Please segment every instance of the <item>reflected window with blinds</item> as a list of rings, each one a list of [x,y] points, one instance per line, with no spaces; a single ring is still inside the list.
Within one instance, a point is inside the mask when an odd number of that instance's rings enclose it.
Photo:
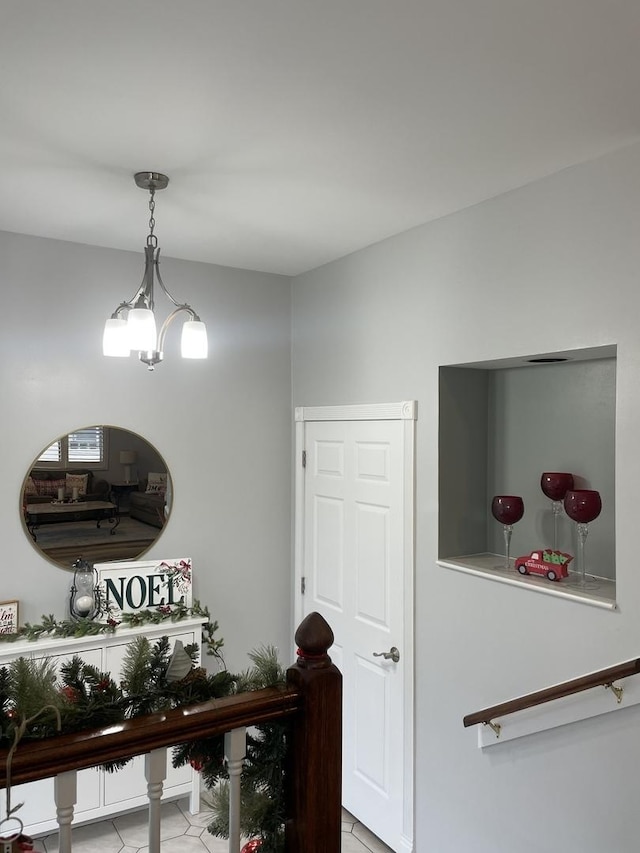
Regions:
[[[87,466],[104,467],[106,458],[105,437],[104,426],[92,426],[71,433],[62,437],[53,443],[37,458],[36,463],[37,467],[45,467],[49,465],[59,467],[71,467],[79,465]]]

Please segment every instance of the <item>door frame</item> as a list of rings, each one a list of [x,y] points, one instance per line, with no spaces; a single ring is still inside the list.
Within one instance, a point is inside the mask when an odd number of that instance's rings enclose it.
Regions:
[[[295,422],[294,499],[294,614],[295,626],[303,619],[302,581],[304,565],[304,550],[305,506],[303,452],[305,448],[305,422],[317,421],[399,420],[403,422],[403,464],[404,494],[403,542],[404,562],[402,570],[404,592],[403,671],[404,690],[403,753],[403,807],[402,848],[407,853],[413,852],[414,824],[414,637],[414,620],[415,598],[414,588],[415,566],[415,422],[417,418],[417,401],[404,401],[396,403],[296,407],[294,411]]]

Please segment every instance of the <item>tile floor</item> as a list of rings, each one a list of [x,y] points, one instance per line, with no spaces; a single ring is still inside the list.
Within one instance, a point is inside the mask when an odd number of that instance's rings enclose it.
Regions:
[[[73,830],[73,853],[148,853],[147,840],[148,827],[146,811],[138,811],[100,822],[78,827]],[[205,807],[198,815],[190,815],[187,809],[187,800],[182,800],[163,805],[161,833],[163,853],[228,853],[228,840],[214,837],[205,829],[210,819]],[[342,825],[342,853],[392,853],[389,849],[351,815],[343,810]],[[40,853],[58,853],[58,837],[56,833],[36,840],[34,850]]]

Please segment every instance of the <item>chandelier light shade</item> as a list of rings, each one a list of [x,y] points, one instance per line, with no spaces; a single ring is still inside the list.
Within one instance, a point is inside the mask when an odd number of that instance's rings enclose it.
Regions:
[[[138,352],[138,358],[152,370],[163,358],[164,340],[169,326],[179,314],[186,314],[187,318],[183,325],[181,343],[182,358],[203,359],[208,358],[208,344],[206,326],[190,305],[178,302],[163,283],[159,269],[159,250],[155,233],[155,191],[166,188],[170,179],[161,173],[149,172],[139,172],[134,175],[136,185],[150,192],[149,208],[150,212],[149,229],[145,249],[145,267],[142,283],[131,299],[121,303],[106,322],[103,337],[103,355],[113,357],[127,357],[133,352]],[[154,287],[156,278],[162,291],[174,307],[162,324],[158,334],[155,314]]]
[[[207,334],[205,324],[201,321],[191,320],[193,321],[187,321],[183,324],[181,340],[181,353],[183,358],[199,359],[206,358],[208,353],[208,345]]]
[[[112,357],[129,357],[131,350],[127,330],[127,320],[117,317],[112,317],[106,321],[103,337],[103,354]]]

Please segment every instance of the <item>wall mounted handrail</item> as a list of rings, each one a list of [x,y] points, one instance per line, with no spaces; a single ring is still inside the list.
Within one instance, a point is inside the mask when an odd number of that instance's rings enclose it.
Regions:
[[[483,723],[491,726],[495,729],[497,724],[493,723],[496,719],[507,715],[590,689],[598,686],[613,687],[613,682],[640,673],[640,657],[620,664],[610,667],[531,693],[510,700],[475,712],[467,715],[463,718],[463,725],[467,727]],[[619,699],[618,688],[614,688]]]

